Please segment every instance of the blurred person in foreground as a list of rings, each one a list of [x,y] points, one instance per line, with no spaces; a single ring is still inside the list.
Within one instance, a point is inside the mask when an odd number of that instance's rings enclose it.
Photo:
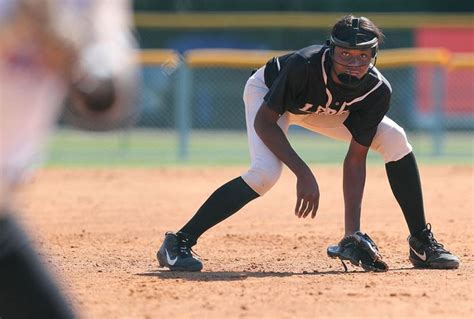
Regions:
[[[15,209],[12,204],[14,190],[28,175],[40,157],[42,147],[62,112],[72,125],[85,129],[101,131],[122,127],[132,123],[137,114],[133,106],[137,70],[134,43],[131,31],[131,10],[129,0],[0,0],[0,318],[71,318],[75,316],[71,306],[45,268],[22,228],[15,219]],[[68,108],[62,111],[67,97]]]
[[[249,202],[267,193],[278,180],[284,163],[297,177],[295,214],[297,218],[315,217],[318,209],[320,195],[317,181],[312,171],[293,149],[286,137],[289,125],[297,125],[334,139],[347,142],[349,146],[343,165],[343,189],[345,209],[345,233],[338,245],[330,246],[327,251],[330,257],[346,260],[369,271],[385,271],[389,268],[381,259],[380,252],[371,238],[360,230],[361,207],[366,175],[366,157],[370,148],[383,157],[389,182],[393,193],[400,206],[409,229],[409,259],[415,267],[450,269],[459,267],[459,259],[448,251],[434,238],[430,224],[426,223],[423,205],[422,190],[417,164],[410,144],[402,127],[386,116],[389,107],[392,90],[390,84],[375,66],[379,44],[383,38],[381,30],[368,18],[346,15],[336,22],[326,45],[313,45],[285,55],[273,58],[251,75],[246,84],[243,95],[251,160],[251,166],[248,171],[217,189],[204,203],[190,220],[176,233],[168,232],[162,245],[157,254],[159,264],[172,270],[199,271],[203,266],[202,261],[190,250],[204,232],[237,212]]]

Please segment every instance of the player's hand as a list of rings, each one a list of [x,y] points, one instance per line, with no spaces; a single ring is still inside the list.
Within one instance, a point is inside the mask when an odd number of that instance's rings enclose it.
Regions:
[[[295,210],[295,215],[299,218],[306,218],[311,211],[311,218],[315,218],[319,205],[319,196],[320,198],[319,188],[316,180],[313,174],[311,172],[309,173],[297,178],[297,200]]]

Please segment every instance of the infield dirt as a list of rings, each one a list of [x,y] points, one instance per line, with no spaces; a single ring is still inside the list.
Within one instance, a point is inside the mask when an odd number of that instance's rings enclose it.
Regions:
[[[425,208],[436,238],[460,257],[462,263],[458,270],[414,270],[408,260],[407,228],[400,210],[391,192],[382,166],[369,166],[362,211],[362,230],[370,234],[379,247],[390,269],[387,273],[366,273],[350,265],[346,274],[341,263],[326,256],[326,247],[337,242],[343,235],[342,167],[313,166],[321,192],[320,207],[316,219],[297,219],[294,214],[296,179],[285,169],[279,182],[269,193],[249,204],[237,214],[205,233],[195,248],[205,263],[202,273],[174,273],[159,268],[155,256],[166,230],[178,230],[217,187],[242,173],[246,168],[85,169],[42,168],[27,186],[19,190],[20,219],[30,232],[46,263],[62,283],[77,311],[85,318],[337,318],[423,318],[471,318],[474,312],[473,283],[474,260],[473,239],[473,213],[474,183],[472,166],[424,166],[420,168],[424,185]]]

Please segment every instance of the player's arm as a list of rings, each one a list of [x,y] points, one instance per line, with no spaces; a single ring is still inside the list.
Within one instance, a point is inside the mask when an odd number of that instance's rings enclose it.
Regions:
[[[367,104],[359,110],[350,113],[344,124],[353,135],[344,163],[343,185],[345,205],[345,225],[346,235],[351,234],[355,231],[359,230],[360,224],[361,205],[366,176],[366,159],[369,148],[377,131],[378,126],[389,109],[391,93],[391,87],[387,84],[380,87],[376,92],[372,93],[372,102]]]
[[[286,136],[277,123],[280,115],[269,107],[264,101],[256,116],[254,125],[256,132],[265,144],[282,162],[288,166],[297,177],[297,201],[295,209],[295,214],[299,217],[306,218],[311,211],[311,218],[315,217],[319,204],[319,189],[315,178],[307,164],[301,159],[291,146]]]
[[[366,160],[369,147],[360,144],[353,138],[351,141],[349,148],[344,161],[343,178],[343,187],[345,207],[345,228],[346,236],[360,230],[360,224],[361,206],[366,176]]]

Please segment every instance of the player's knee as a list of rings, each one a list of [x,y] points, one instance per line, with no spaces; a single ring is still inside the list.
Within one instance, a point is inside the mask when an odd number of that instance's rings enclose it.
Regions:
[[[406,155],[412,151],[412,147],[408,141],[407,136],[403,128],[398,125],[394,125],[383,132],[375,138],[372,144],[372,148],[377,152],[381,154],[383,158],[385,163],[392,161],[396,161],[402,158]]]
[[[262,196],[272,188],[276,183],[281,175],[282,170],[282,166],[281,164],[274,167],[259,168],[251,167],[247,172],[242,175],[242,177],[247,184],[257,193]]]

